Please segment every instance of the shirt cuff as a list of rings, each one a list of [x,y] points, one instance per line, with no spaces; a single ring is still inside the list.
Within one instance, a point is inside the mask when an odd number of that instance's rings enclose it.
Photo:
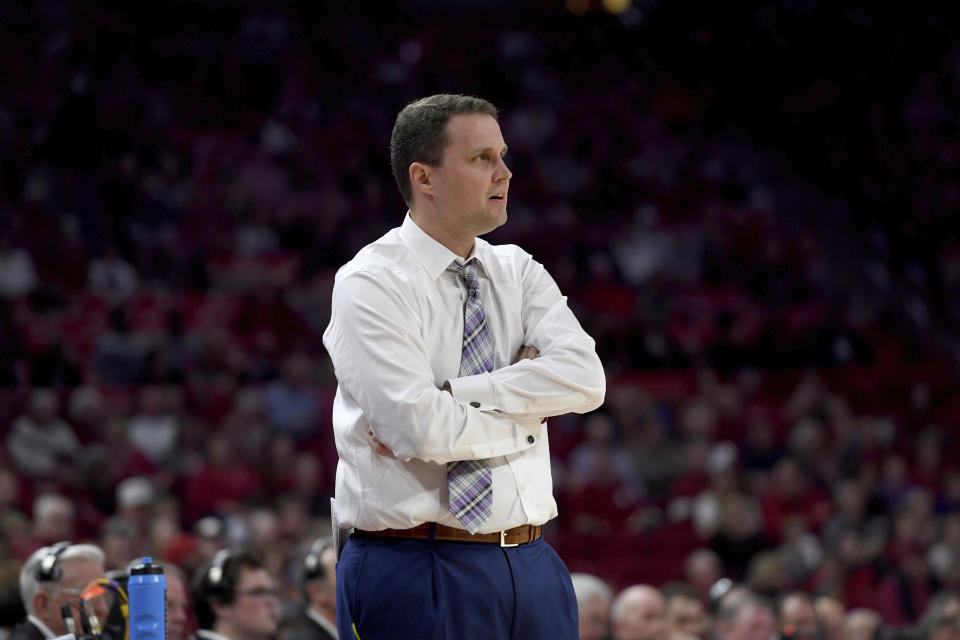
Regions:
[[[500,409],[494,404],[494,388],[492,378],[488,372],[471,376],[451,379],[447,381],[450,386],[452,395],[459,400],[468,404],[473,408],[483,411],[495,411]]]

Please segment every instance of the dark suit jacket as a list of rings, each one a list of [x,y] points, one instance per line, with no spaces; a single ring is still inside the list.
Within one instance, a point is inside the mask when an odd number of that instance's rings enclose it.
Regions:
[[[332,636],[305,613],[301,612],[297,617],[292,620],[280,634],[280,640],[334,640]]]
[[[13,628],[7,640],[45,640],[44,634],[33,624],[29,620],[25,620]]]

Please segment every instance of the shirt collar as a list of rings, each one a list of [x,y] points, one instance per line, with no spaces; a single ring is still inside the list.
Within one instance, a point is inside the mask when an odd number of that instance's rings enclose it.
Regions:
[[[196,631],[196,636],[205,640],[231,640],[226,636],[208,629],[200,629]]]
[[[430,277],[437,279],[454,260],[464,261],[458,255],[431,237],[418,226],[412,219],[408,211],[399,231],[400,238],[404,244],[418,260]],[[484,263],[487,243],[476,237],[473,250],[468,259],[475,258],[482,270]]]
[[[40,630],[44,637],[48,639],[52,639],[57,636],[38,618],[31,614],[27,616],[28,621]]]
[[[311,607],[307,607],[305,612],[307,616],[328,632],[333,638],[338,638],[338,632],[336,626],[334,625],[321,614]]]

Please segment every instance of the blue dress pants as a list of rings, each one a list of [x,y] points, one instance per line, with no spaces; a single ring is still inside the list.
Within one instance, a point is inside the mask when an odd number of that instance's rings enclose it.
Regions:
[[[578,640],[577,606],[569,572],[555,551],[542,539],[515,547],[503,548],[496,544],[397,539],[354,535],[347,541],[337,564],[337,626],[341,640],[521,640]]]

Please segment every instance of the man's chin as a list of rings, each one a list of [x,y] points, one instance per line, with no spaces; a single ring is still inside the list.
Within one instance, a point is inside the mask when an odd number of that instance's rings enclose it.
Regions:
[[[504,208],[498,211],[493,211],[489,217],[489,223],[485,231],[481,234],[476,235],[482,235],[489,233],[502,226],[507,222],[508,216],[506,208]]]

